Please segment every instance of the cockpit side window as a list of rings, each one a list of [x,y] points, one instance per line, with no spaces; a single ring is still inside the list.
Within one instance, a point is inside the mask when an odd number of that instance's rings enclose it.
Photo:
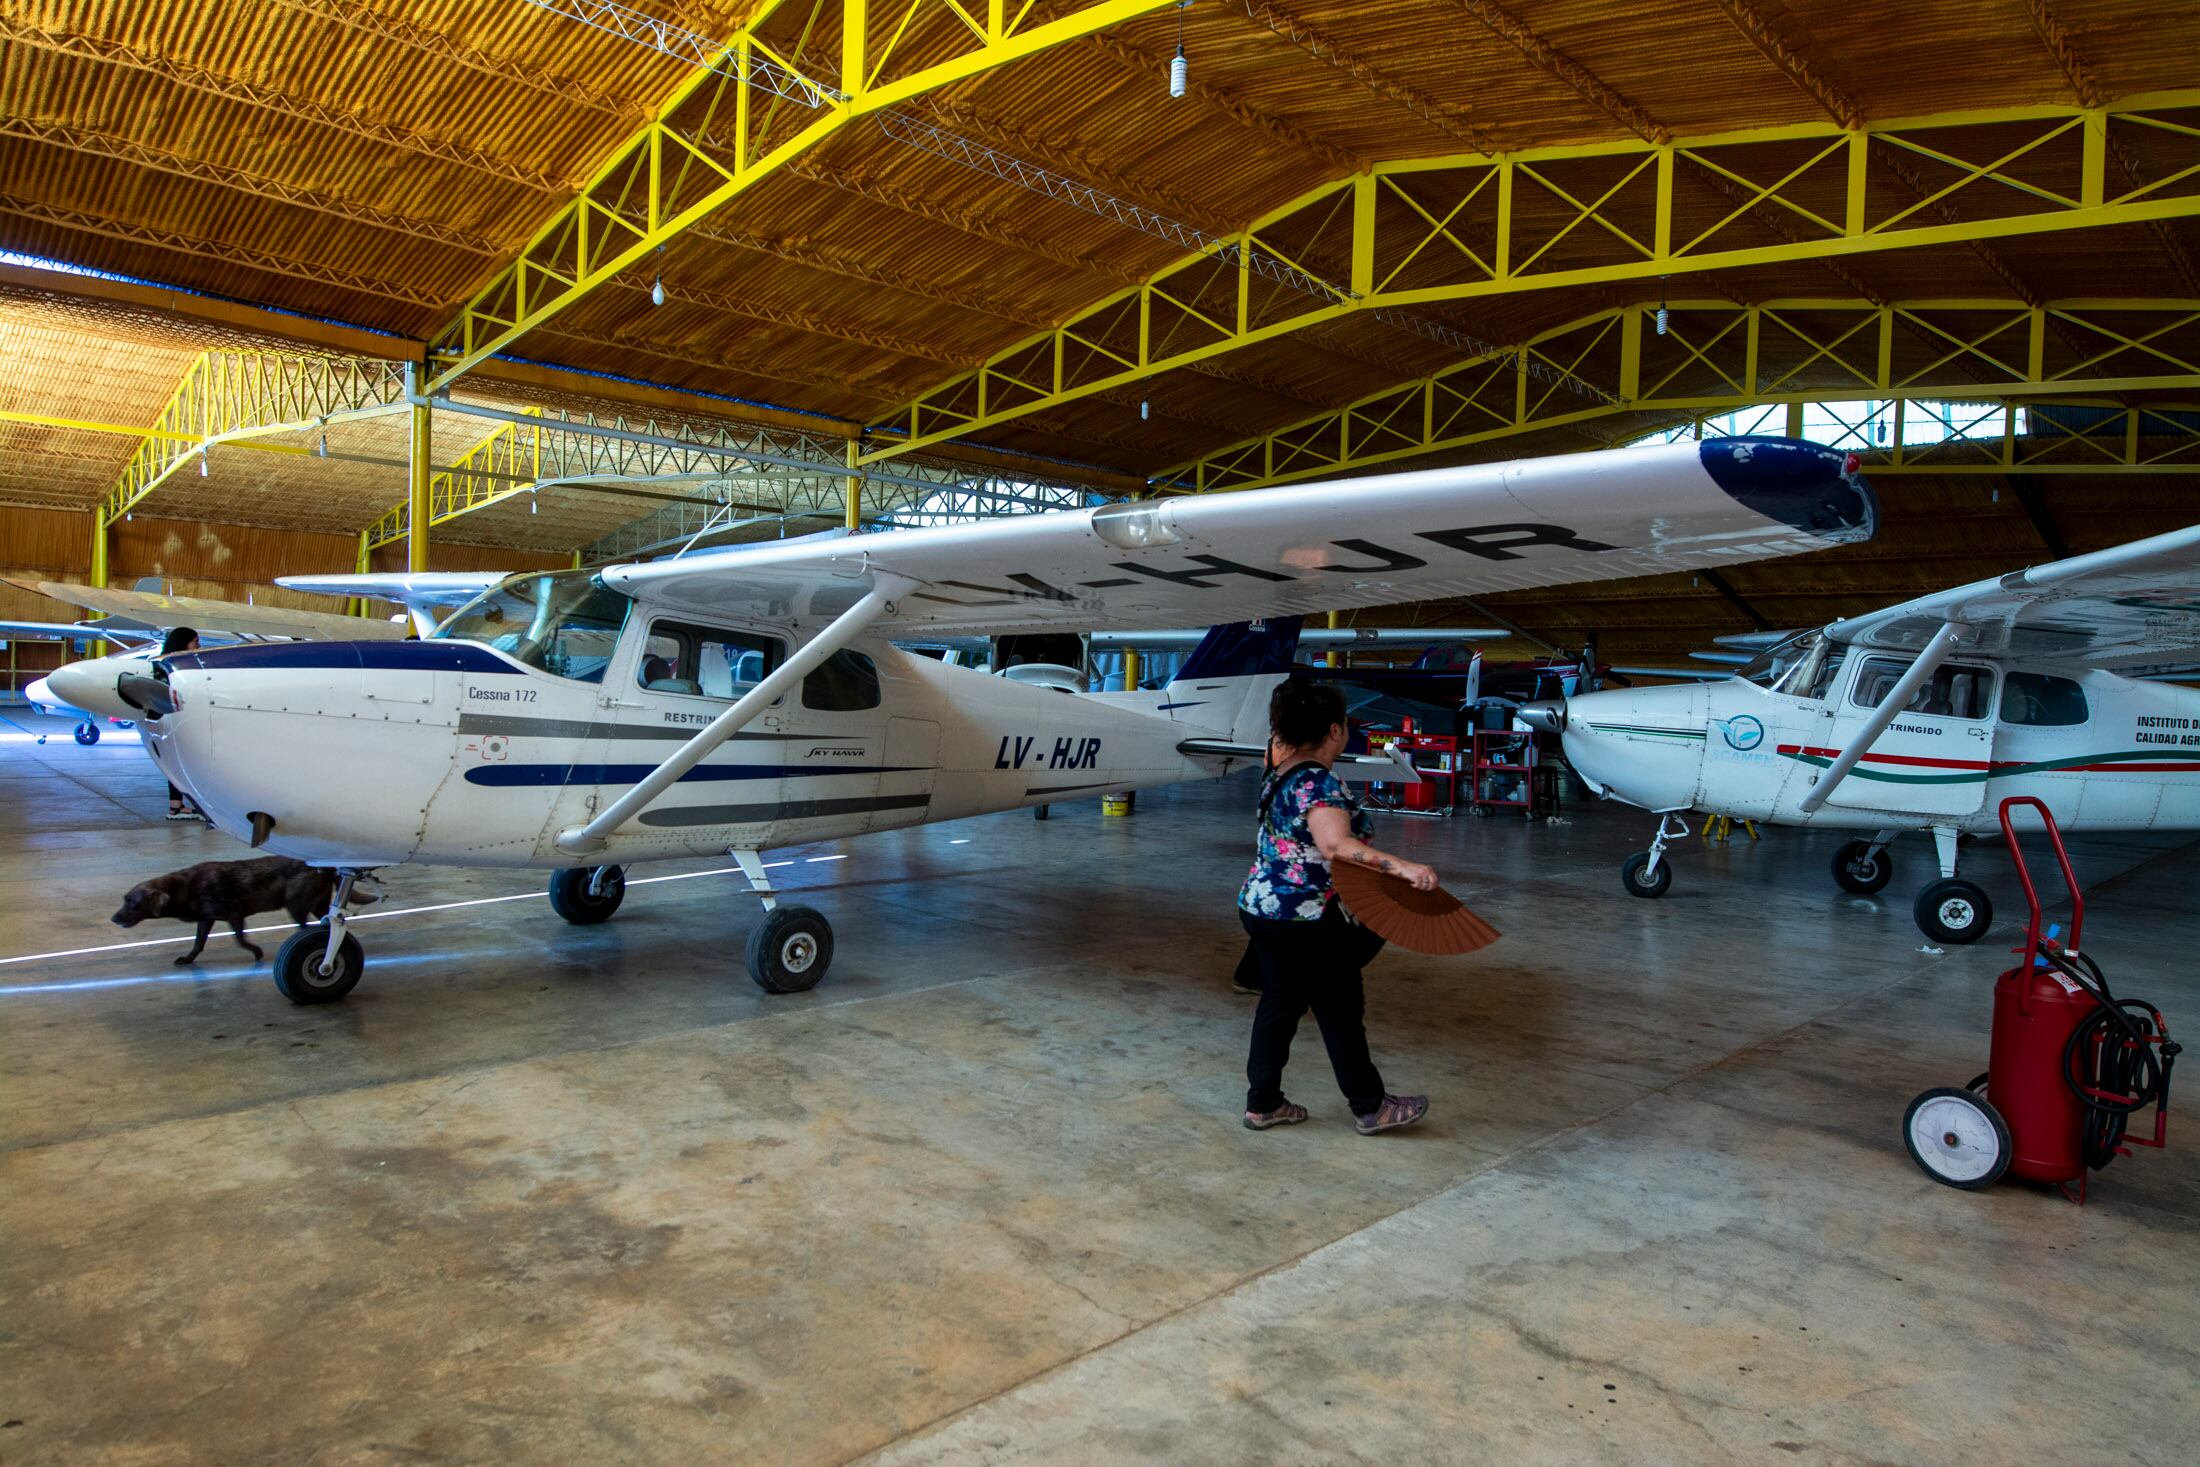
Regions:
[[[2030,726],[2071,726],[2085,723],[2089,717],[2087,698],[2081,685],[2074,680],[2050,675],[2011,671],[2005,677],[2000,712],[2001,720],[2007,724]]]
[[[1902,712],[1975,720],[1987,718],[1993,705],[1994,675],[1990,668],[1945,662],[1913,692]],[[1915,659],[1874,655],[1863,662],[1851,692],[1850,703],[1856,707],[1873,708],[1885,699]]]
[[[667,620],[653,622],[636,677],[644,690],[732,700],[750,691],[782,662],[786,648],[781,640],[753,633],[711,628]]]

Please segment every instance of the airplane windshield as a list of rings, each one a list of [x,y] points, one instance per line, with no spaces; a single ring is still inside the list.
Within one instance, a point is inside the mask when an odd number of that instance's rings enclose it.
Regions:
[[[1763,652],[1738,674],[1747,680],[1765,682],[1770,691],[1796,697],[1822,698],[1846,655],[1847,645],[1833,641],[1818,630],[1798,635]]]
[[[460,607],[432,635],[433,639],[476,641],[551,674],[584,682],[601,682],[632,602],[622,594],[606,587],[592,573],[561,572],[511,578]]]

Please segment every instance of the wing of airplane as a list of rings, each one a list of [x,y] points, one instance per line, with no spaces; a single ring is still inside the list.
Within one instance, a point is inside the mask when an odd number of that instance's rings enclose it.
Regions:
[[[1831,625],[1826,634],[1837,641],[1874,649],[1918,651],[1946,626],[1962,627],[1961,649],[1976,654],[2059,661],[2106,668],[2178,662],[2200,646],[2200,525],[1941,592]]]
[[[23,621],[0,621],[0,637],[78,641],[96,641],[131,642],[160,639],[160,632],[148,628],[120,626],[110,628],[88,624]]]
[[[392,601],[407,606],[459,606],[506,579],[506,572],[419,572],[409,573],[316,574],[276,577],[275,584],[290,589],[341,598],[360,597]]]
[[[1267,490],[1117,503],[1083,510],[837,538],[764,543],[605,569],[605,582],[641,600],[696,616],[733,615],[812,623],[846,612],[878,584],[895,587],[890,606],[867,617],[881,634],[1032,630],[1141,629],[1227,622],[1729,565],[1869,538],[1876,508],[1851,456],[1797,440],[1732,438],[1424,471]]]
[[[220,600],[8,577],[8,584],[46,597],[154,627],[190,626],[201,631],[230,632],[241,636],[343,641],[398,640],[407,636],[407,628],[394,622]],[[103,628],[91,635],[105,637]]]

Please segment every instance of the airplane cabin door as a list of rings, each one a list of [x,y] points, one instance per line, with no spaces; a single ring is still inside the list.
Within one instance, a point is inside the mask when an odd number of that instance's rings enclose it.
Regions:
[[[1994,751],[1996,671],[1990,666],[1951,660],[1943,663],[1913,696],[1909,707],[1895,718],[1842,783],[1826,798],[1829,806],[1881,809],[1925,815],[1966,815],[1980,810],[1986,801]],[[1872,653],[1850,659],[1858,664],[1836,711],[1825,747],[1800,751],[1812,762],[1824,764],[1856,737],[1874,707],[1915,660],[1909,655]]]

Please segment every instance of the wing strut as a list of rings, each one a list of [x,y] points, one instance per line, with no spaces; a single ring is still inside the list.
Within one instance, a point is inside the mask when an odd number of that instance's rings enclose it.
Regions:
[[[664,793],[696,765],[833,654],[839,651],[888,610],[893,600],[920,584],[910,578],[873,570],[873,588],[649,774],[586,824],[561,831],[554,841],[559,850],[571,855],[584,855],[603,850],[612,834]]]
[[[1817,783],[1799,802],[1803,813],[1816,811],[1897,716],[1905,709],[1917,690],[1953,650],[1963,630],[1953,623],[1947,623],[1932,637],[1914,663],[1901,676],[1825,770]]]

